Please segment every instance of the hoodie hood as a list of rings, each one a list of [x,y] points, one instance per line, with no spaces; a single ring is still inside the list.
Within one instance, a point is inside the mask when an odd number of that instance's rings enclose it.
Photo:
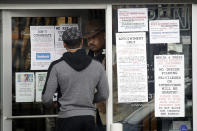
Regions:
[[[64,53],[62,59],[67,63],[74,69],[77,71],[80,71],[84,69],[89,66],[90,62],[91,64],[92,58],[90,56],[86,55],[86,53],[84,49],[81,49],[77,50],[77,51],[73,53],[69,52]]]

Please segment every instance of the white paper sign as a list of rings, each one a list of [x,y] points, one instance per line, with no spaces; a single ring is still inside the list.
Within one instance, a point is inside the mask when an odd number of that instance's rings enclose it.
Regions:
[[[54,26],[30,26],[30,30],[31,44],[31,70],[47,70],[50,64],[54,59]]]
[[[148,9],[146,8],[128,8],[124,9],[118,9],[118,32],[123,32],[140,31],[148,31]]]
[[[15,76],[15,81],[16,85],[15,89],[16,97],[16,102],[33,102],[34,100],[34,73],[26,72],[19,72],[21,73],[16,73]]]
[[[78,28],[78,25],[76,24],[65,24],[61,26],[55,26],[55,60],[60,58],[60,56],[61,58],[64,52],[65,54],[66,50],[63,45],[62,36],[63,32],[69,28],[72,28],[70,27],[74,28]]]
[[[41,102],[42,90],[43,92],[44,85],[46,80],[47,72],[36,72],[36,102]]]
[[[155,74],[155,116],[158,117],[184,117],[185,115],[185,107],[184,100],[185,102],[184,83],[184,55],[155,55],[154,58],[155,66],[154,64]]]
[[[137,32],[135,33],[117,33],[116,36],[116,42],[117,62],[118,82],[118,102],[122,103],[131,102],[146,102],[148,101],[147,70],[146,49],[146,37],[145,32]]]
[[[159,43],[180,43],[180,35],[179,20],[151,20],[153,21],[149,21],[149,26],[150,32],[149,37],[150,35],[150,43],[156,44]]]

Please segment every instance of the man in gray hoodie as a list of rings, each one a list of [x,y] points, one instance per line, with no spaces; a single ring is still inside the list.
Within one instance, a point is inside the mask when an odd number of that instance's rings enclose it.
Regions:
[[[58,100],[59,110],[57,124],[57,131],[95,131],[95,125],[94,118],[96,110],[94,104],[98,102],[104,101],[108,98],[109,92],[108,84],[106,75],[104,69],[101,64],[87,55],[84,49],[81,49],[83,43],[82,36],[80,30],[75,28],[71,28],[64,31],[62,38],[64,42],[64,46],[67,50],[67,52],[63,54],[63,57],[51,63],[48,70],[46,82],[42,94],[42,100],[44,105],[48,107],[53,104],[53,94],[58,90]],[[96,93],[94,92],[96,88]]]

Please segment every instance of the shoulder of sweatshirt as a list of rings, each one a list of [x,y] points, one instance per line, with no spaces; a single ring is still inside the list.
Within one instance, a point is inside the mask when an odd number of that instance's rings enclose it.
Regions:
[[[50,65],[48,69],[48,71],[49,73],[54,66],[64,60],[61,58],[60,59],[53,61]]]
[[[103,66],[99,61],[92,59],[92,61],[97,67],[105,69],[103,67]]]
[[[93,59],[92,61],[96,67],[96,71],[97,69],[101,74],[101,72],[105,72],[105,70],[102,64],[98,61]]]

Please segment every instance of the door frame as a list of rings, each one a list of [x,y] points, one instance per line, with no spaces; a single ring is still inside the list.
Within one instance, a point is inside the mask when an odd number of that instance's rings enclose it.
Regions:
[[[197,34],[197,14],[196,16],[197,10],[197,4],[192,4],[192,37],[193,35],[192,40],[192,86],[193,92],[192,90],[193,95],[192,93],[193,103],[192,102],[193,106],[193,129],[194,131],[197,130],[197,111],[196,113],[197,107],[197,59],[196,61],[197,55],[197,36],[196,38]]]
[[[12,119],[17,119],[21,118],[25,119],[30,117],[21,116],[23,117],[12,116],[12,29],[11,24],[12,26],[12,20],[11,22],[12,17],[52,17],[65,16],[65,12],[58,12],[59,9],[104,9],[105,11],[106,23],[106,71],[109,83],[110,93],[109,99],[108,99],[106,107],[106,115],[107,131],[110,131],[110,123],[111,125],[113,119],[112,116],[112,111],[113,113],[112,106],[112,72],[112,25],[112,6],[108,4],[57,4],[59,5],[53,4],[45,5],[40,4],[36,5],[19,5],[15,4],[17,5],[11,5],[11,7],[4,6],[4,8],[1,4],[0,9],[4,9],[2,11],[2,23],[3,31],[2,36],[3,40],[2,45],[2,53],[3,57],[2,62],[2,95],[2,117],[1,130],[12,131]],[[35,118],[56,117],[53,115],[45,115],[41,116],[33,116],[30,118]],[[42,12],[39,12],[39,9],[43,9],[42,10]],[[52,13],[47,12],[51,9]]]

